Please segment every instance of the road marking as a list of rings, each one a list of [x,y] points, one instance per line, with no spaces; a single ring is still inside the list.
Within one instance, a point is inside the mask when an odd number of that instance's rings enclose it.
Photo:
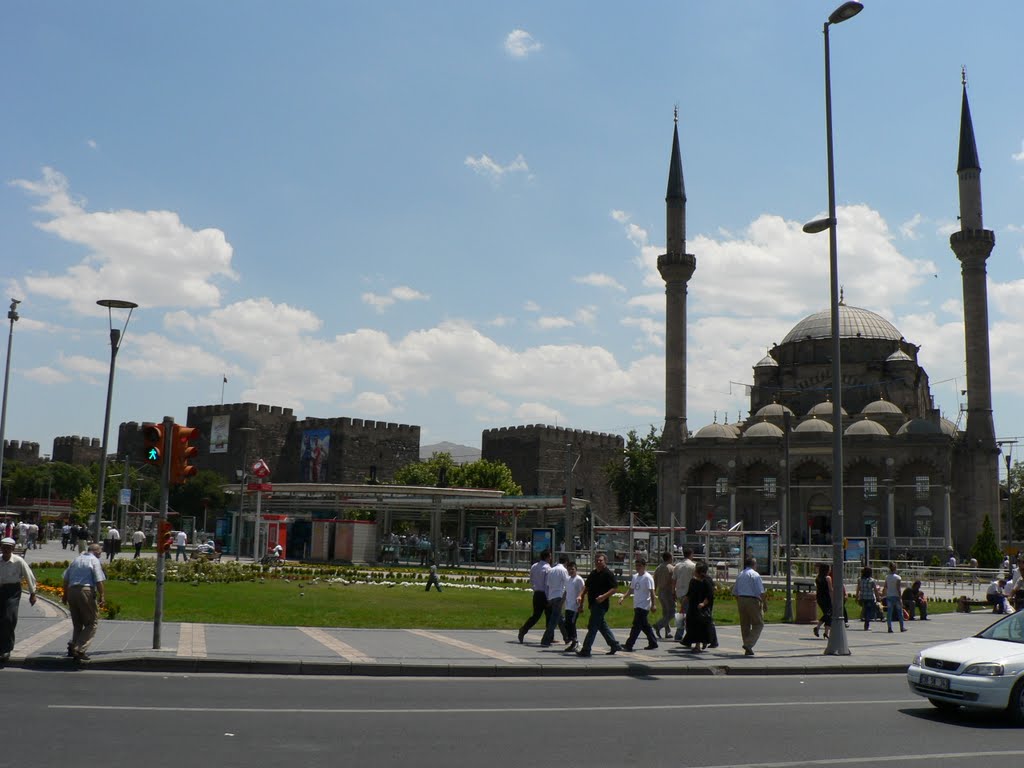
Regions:
[[[714,766],[705,766],[705,768],[794,768],[798,766],[822,766],[864,764],[872,765],[884,763],[929,760],[950,760],[972,758],[1003,757],[1024,755],[1024,750],[1011,750],[1007,751],[991,751],[956,753],[939,753],[853,757],[777,762],[748,763],[742,764],[733,763]]]
[[[363,654],[356,649],[319,628],[309,627],[297,627],[300,631],[323,645],[351,663],[375,663],[374,659]]]
[[[205,631],[205,625],[192,623],[181,623],[179,633],[179,641],[176,655],[180,657],[199,658],[207,658]]]
[[[22,655],[26,657],[32,653],[37,651],[57,638],[71,631],[72,627],[70,620],[65,619],[17,644],[15,649],[15,655]]]
[[[445,635],[424,630],[410,629],[406,631],[424,638],[449,645],[457,648],[475,653],[503,662],[513,664],[520,664],[527,663],[526,660],[483,647],[452,638]]]
[[[267,708],[147,707],[142,706],[53,704],[47,708],[54,709],[112,711],[133,710],[160,712],[208,712],[245,713],[374,714],[469,714],[478,713],[491,714],[514,713],[564,713],[564,706],[543,707],[453,708],[430,708],[426,709],[408,708],[377,709],[367,708],[350,709],[290,708]],[[869,700],[786,702],[744,702],[713,704],[634,705],[618,706],[573,706],[573,711],[592,712],[635,712],[675,710],[779,707],[831,707],[847,705],[864,705],[868,706],[918,704],[924,699],[916,698],[904,700]]]

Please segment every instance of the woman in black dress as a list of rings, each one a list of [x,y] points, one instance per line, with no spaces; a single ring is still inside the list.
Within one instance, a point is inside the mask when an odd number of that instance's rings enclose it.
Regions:
[[[708,567],[705,563],[697,564],[687,592],[686,631],[681,644],[690,647],[695,654],[709,646],[717,646],[717,640],[712,615],[714,600],[714,583],[708,575]]]
[[[819,563],[818,568],[818,573],[815,580],[816,588],[816,602],[821,611],[822,615],[817,624],[813,629],[813,633],[816,637],[820,636],[820,628],[824,625],[824,638],[829,638],[832,619],[832,584],[830,576],[830,566],[826,563]]]

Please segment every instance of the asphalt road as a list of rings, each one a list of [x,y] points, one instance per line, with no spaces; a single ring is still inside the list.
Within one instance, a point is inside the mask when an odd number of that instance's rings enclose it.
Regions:
[[[0,687],[6,736],[1,752],[4,764],[54,766],[96,762],[105,766],[332,766],[444,768],[546,765],[686,767],[844,765],[990,766],[1024,758],[1022,731],[998,716],[971,714],[943,715],[909,692],[902,676],[882,675],[743,677],[462,679],[458,678],[307,678],[213,675],[193,676],[79,671],[64,673],[6,669]]]

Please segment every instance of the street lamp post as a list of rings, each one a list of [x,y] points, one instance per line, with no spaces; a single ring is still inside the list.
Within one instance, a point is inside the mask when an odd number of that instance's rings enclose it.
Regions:
[[[243,447],[242,468],[237,475],[240,483],[239,494],[239,503],[234,533],[234,550],[236,561],[240,559],[241,553],[241,529],[243,522],[244,503],[249,464],[248,453],[250,435],[257,430],[253,427],[240,427],[235,431],[244,434]]]
[[[93,534],[95,541],[100,541],[101,531],[101,520],[104,501],[110,419],[113,387],[116,359],[123,333],[126,329],[133,309],[139,305],[133,302],[115,299],[101,299],[96,304],[108,308],[108,322],[111,345],[111,352],[101,454],[96,515]],[[112,321],[112,312],[113,308],[129,310],[122,330],[114,328]]]
[[[6,420],[9,378],[14,324],[19,318],[17,307],[21,300],[12,298],[9,311],[7,316],[10,321],[2,399],[2,406],[0,406],[0,487],[2,485],[4,458],[3,447],[6,431]]]
[[[832,528],[833,550],[833,617],[839,617],[845,602],[843,584],[843,548],[844,526],[843,493],[841,378],[837,233],[831,100],[829,26],[848,20],[863,10],[863,3],[850,0],[835,9],[823,25],[828,196],[828,218],[810,222],[803,227],[804,231],[811,234],[829,230],[831,332],[832,346],[833,462],[833,513]],[[834,620],[825,655],[850,655],[844,622]]]

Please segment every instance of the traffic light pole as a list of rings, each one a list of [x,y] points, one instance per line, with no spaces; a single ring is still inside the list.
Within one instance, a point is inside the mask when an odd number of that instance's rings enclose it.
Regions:
[[[164,458],[161,467],[161,497],[156,539],[155,543],[157,547],[156,578],[153,642],[153,649],[158,651],[161,647],[161,633],[163,613],[165,570],[167,551],[163,547],[162,539],[164,526],[168,518],[172,446],[174,430],[174,422],[172,418],[165,416],[163,420],[163,439],[162,454]]]

